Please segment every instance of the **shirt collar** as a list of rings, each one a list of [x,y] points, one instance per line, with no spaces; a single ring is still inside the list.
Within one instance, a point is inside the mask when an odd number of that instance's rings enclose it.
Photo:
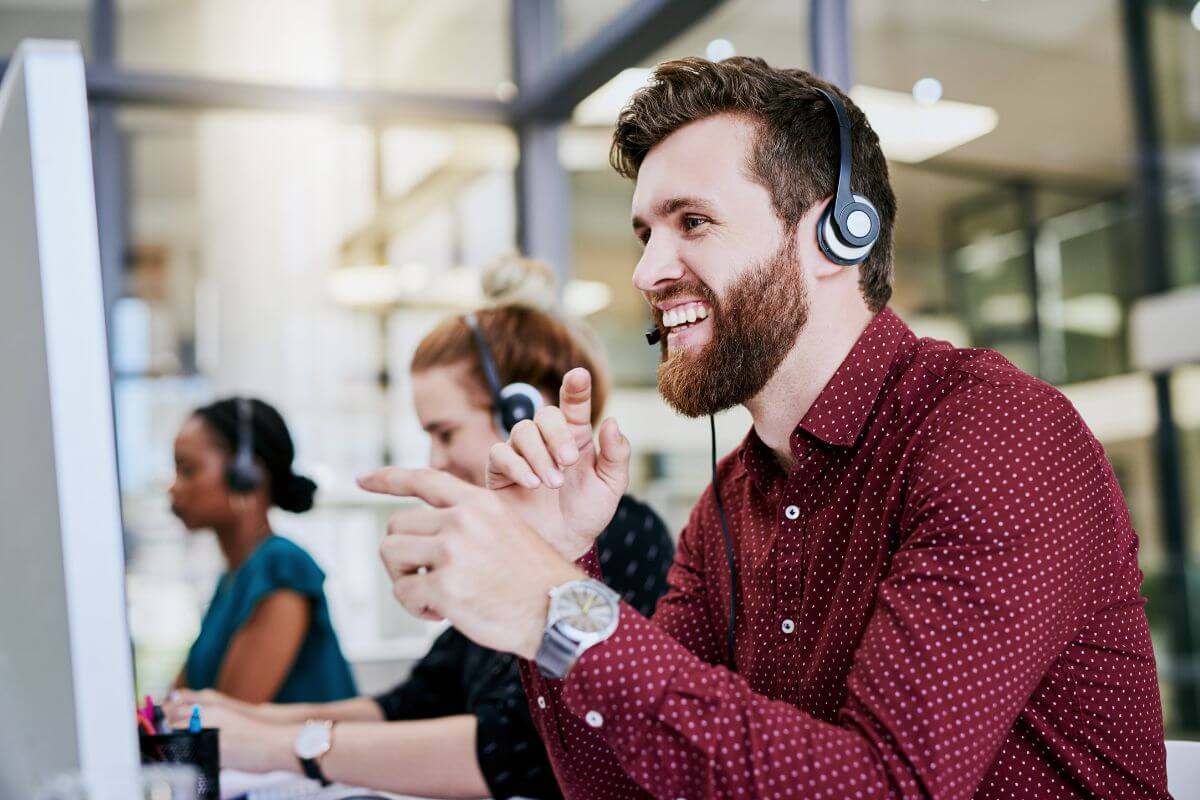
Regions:
[[[890,309],[886,308],[874,317],[793,432],[790,441],[792,452],[797,459],[801,458],[807,446],[805,432],[830,445],[849,448],[858,441],[895,363],[910,354],[917,342],[917,338],[904,322]],[[763,476],[769,473],[775,459],[751,427],[741,449],[741,462],[752,475]]]
[[[884,383],[896,362],[910,354],[917,341],[916,336],[894,312],[886,308],[875,316],[807,412],[792,437],[794,451],[797,432],[802,429],[828,444],[844,447],[851,446],[857,442],[884,387]]]

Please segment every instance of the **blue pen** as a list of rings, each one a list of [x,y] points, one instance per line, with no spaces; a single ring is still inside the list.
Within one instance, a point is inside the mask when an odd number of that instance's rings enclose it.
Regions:
[[[200,713],[200,709],[198,705],[193,705],[188,727],[189,733],[199,733],[202,728]]]

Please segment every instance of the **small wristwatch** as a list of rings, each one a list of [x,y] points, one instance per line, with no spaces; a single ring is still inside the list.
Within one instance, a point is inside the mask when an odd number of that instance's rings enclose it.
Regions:
[[[309,778],[320,782],[322,786],[329,786],[330,782],[323,773],[318,762],[332,747],[333,722],[326,720],[308,720],[295,738],[293,746],[295,754],[299,760],[304,774]]]
[[[616,630],[619,618],[619,596],[603,583],[588,578],[569,582],[551,590],[547,622],[542,641],[534,660],[543,675],[549,678],[563,679],[585,651],[596,644],[609,638]]]

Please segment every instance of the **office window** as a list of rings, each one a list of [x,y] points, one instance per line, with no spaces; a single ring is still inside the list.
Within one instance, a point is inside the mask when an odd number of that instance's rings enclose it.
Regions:
[[[288,0],[177,0],[151,3],[123,0],[119,4],[118,63],[124,67],[216,79],[325,87],[381,89],[426,94],[493,97],[512,79],[508,0],[438,0],[324,0],[297,4]]]

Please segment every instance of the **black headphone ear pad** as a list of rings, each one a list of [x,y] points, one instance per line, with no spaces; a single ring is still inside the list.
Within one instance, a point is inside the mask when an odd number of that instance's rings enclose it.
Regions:
[[[497,409],[497,418],[498,427],[504,435],[508,435],[517,424],[526,419],[532,419],[538,410],[545,404],[540,392],[534,387],[526,383],[510,383],[503,387],[500,393],[499,405]]]
[[[262,482],[262,476],[260,468],[252,460],[247,464],[243,458],[235,456],[230,462],[226,469],[226,482],[231,491],[240,494],[247,494],[255,490]]]

